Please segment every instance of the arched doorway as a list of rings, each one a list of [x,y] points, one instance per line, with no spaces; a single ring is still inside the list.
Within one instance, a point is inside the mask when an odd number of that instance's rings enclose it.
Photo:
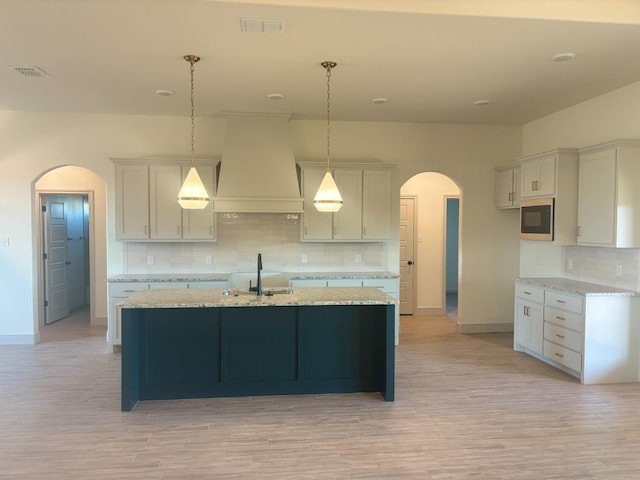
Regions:
[[[457,307],[459,260],[459,244],[458,239],[459,225],[462,191],[455,181],[445,175],[434,172],[426,172],[415,175],[401,186],[400,245],[400,267],[401,277],[400,296],[401,314],[423,315],[446,314],[457,320]]]
[[[92,171],[81,167],[71,166],[63,166],[47,171],[35,180],[35,197],[34,223],[37,227],[34,239],[34,249],[38,252],[37,287],[39,308],[34,331],[38,332],[41,326],[55,319],[64,317],[64,306],[56,311],[47,310],[47,304],[52,300],[46,296],[51,295],[51,291],[47,292],[48,266],[45,262],[48,255],[47,249],[51,238],[57,238],[68,268],[78,245],[86,245],[86,268],[72,270],[73,280],[66,293],[60,290],[53,292],[60,298],[55,301],[62,306],[65,300],[73,307],[85,302],[88,306],[89,312],[88,318],[90,325],[106,325],[107,315],[106,273],[106,183]],[[83,217],[82,230],[76,224],[69,230],[64,230],[65,234],[50,235],[46,228],[51,219],[51,211],[45,212],[47,205],[53,205],[53,223],[66,223],[65,217],[71,214]],[[62,267],[56,281],[62,279],[67,273]],[[86,276],[81,280],[77,279],[78,275]]]

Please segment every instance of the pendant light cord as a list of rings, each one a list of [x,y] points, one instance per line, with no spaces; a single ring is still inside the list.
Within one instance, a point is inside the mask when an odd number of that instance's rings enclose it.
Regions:
[[[190,86],[191,90],[191,166],[195,168],[195,143],[194,139],[195,137],[194,132],[195,132],[194,109],[194,70],[195,58],[190,58],[190,70],[191,82]]]
[[[327,150],[327,171],[330,172],[330,135],[331,131],[330,120],[330,88],[331,70],[337,65],[336,62],[330,61],[325,61],[320,64],[326,69],[327,87]]]

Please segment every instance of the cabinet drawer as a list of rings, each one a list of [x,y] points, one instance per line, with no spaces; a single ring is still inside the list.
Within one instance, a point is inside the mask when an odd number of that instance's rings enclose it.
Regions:
[[[111,283],[109,286],[109,293],[110,297],[127,297],[133,293],[137,291],[143,290],[147,290],[149,287],[148,283],[142,282],[127,282],[125,283]]]
[[[547,290],[545,293],[544,303],[547,305],[581,314],[583,311],[583,297],[569,295],[555,291]]]
[[[537,303],[544,303],[544,289],[537,287],[525,284],[520,283],[516,283],[516,297],[525,298]]]
[[[544,325],[544,338],[549,341],[568,348],[577,352],[582,352],[583,339],[581,333],[570,330],[551,323],[545,322]]]
[[[547,306],[544,306],[544,317],[545,321],[551,322],[561,326],[575,330],[579,332],[583,332],[583,318],[582,314],[575,313],[562,310]]]
[[[362,279],[362,286],[367,287],[375,287],[381,290],[386,293],[397,293],[398,289],[398,279]]]
[[[149,284],[149,289],[188,289],[188,283],[184,282],[174,282],[170,281],[168,282],[154,282]]]
[[[545,340],[544,343],[543,352],[544,356],[561,364],[577,372],[581,372],[582,368],[582,355],[569,349]]]

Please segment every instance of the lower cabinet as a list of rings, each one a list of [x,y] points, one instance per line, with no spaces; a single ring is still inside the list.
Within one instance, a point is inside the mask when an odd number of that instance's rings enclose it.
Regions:
[[[578,378],[585,384],[637,382],[640,378],[640,325],[637,321],[640,305],[640,298],[632,295],[590,294],[583,295],[534,286],[517,281],[516,288],[514,327],[514,349],[525,352]]]

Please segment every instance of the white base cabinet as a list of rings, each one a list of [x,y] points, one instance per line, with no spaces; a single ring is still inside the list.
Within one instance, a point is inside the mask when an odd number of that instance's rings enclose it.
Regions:
[[[580,379],[581,383],[588,384],[638,382],[640,378],[640,297],[630,295],[594,294],[582,295],[534,286],[516,281],[516,293],[514,327],[514,349],[525,352]]]

